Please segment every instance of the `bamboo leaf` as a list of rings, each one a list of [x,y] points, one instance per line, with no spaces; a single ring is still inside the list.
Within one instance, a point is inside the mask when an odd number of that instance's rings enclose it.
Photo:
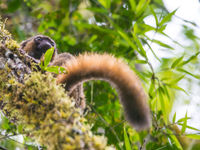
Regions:
[[[98,0],[101,5],[108,9],[109,9],[111,4],[111,0]]]
[[[108,14],[108,10],[106,10],[106,9],[102,7],[102,8],[95,7],[91,7],[86,9],[89,10],[95,13],[97,13]]]
[[[135,63],[142,64],[147,64],[147,61],[145,60],[135,60]]]
[[[183,59],[184,56],[182,56],[180,57],[173,62],[171,66],[171,68],[176,68],[174,67],[178,66],[178,64],[180,64]]]
[[[198,134],[186,134],[188,135],[184,135],[187,137],[193,139],[200,140],[200,135]]]
[[[181,122],[183,122],[185,120],[185,116],[184,118],[180,118],[177,122],[178,122],[178,124],[182,125]],[[191,119],[191,117],[187,117],[187,120]]]
[[[148,42],[149,41],[146,41],[146,39],[143,38],[143,41],[146,45],[147,43],[147,45],[156,59],[160,62],[161,62],[161,61],[158,56],[157,56],[152,48]],[[147,40],[151,41],[153,41],[151,39],[146,36],[144,36],[148,39]]]
[[[126,150],[132,150],[131,147],[131,146],[128,135],[127,134],[125,127],[124,128],[124,141]]]
[[[200,129],[199,129],[186,125],[186,128],[196,131],[200,131]],[[178,123],[178,125],[184,125],[182,123]]]
[[[136,5],[135,0],[129,0],[129,2],[131,6],[132,11],[135,12],[136,10]]]
[[[135,34],[133,34],[133,37],[135,41],[140,49],[140,54],[146,58],[147,56],[146,57],[146,52],[143,48],[142,44],[141,43]]]
[[[143,34],[147,32],[152,30],[156,31],[157,29],[150,25],[146,24],[141,24],[139,25],[140,29],[140,34]]]
[[[182,91],[186,94],[188,95],[188,93],[182,88],[175,84],[168,84],[169,87]]]
[[[186,111],[185,117],[183,121],[181,132],[182,134],[185,133],[186,128],[187,124],[187,113]]]
[[[151,98],[152,96],[152,94],[155,87],[154,81],[155,80],[151,79],[151,85],[150,83],[149,94]]]
[[[154,40],[156,39],[152,40],[152,42],[157,43],[159,45],[168,49],[174,50],[174,48],[169,45],[158,40]]]
[[[171,84],[176,84],[186,76],[184,75],[181,76],[176,78],[169,83]]]
[[[164,84],[163,89],[168,99],[169,101],[170,99],[170,95],[168,91],[168,89],[166,85],[165,86]]]
[[[150,10],[154,17],[156,22],[156,26],[158,26],[158,19],[154,10],[150,5],[149,8],[150,6]]]
[[[164,17],[160,23],[159,26],[161,26],[170,21],[173,15],[176,13],[177,9],[175,10]]]
[[[172,122],[175,123],[176,119],[176,113],[175,111]]]
[[[136,16],[140,16],[146,9],[150,1],[151,0],[140,0],[136,8]]]
[[[134,49],[132,50],[135,50],[139,53],[141,53],[138,49],[137,47],[133,42],[128,36],[126,33],[119,29],[120,30],[117,30],[119,34],[123,39],[124,37],[124,41],[125,39],[129,45]]]
[[[167,128],[167,132],[169,137],[171,141],[171,143],[172,143],[176,146],[178,150],[183,150],[183,149],[178,139],[177,138],[173,133],[173,132],[168,129]]]
[[[182,66],[188,63],[197,58],[197,57],[200,53],[200,52],[197,52],[196,54],[192,56],[188,59],[187,60],[182,62],[179,66]]]
[[[164,114],[166,113],[165,106],[165,104],[162,92],[161,87],[159,87],[158,93],[161,106],[161,108]]]
[[[177,71],[183,72],[195,78],[200,79],[200,76],[199,75],[195,75],[189,72],[182,68],[178,68]]]

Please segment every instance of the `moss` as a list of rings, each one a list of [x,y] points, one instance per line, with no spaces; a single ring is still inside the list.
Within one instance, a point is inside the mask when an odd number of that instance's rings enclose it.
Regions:
[[[4,22],[3,23],[0,15],[0,46],[4,45],[5,46],[9,49],[11,50],[15,50],[16,51],[18,47],[19,49],[19,44],[15,41],[12,39],[11,35],[5,28],[5,23],[6,21]]]
[[[90,130],[91,126],[88,125],[85,120],[81,115],[81,110],[75,107],[75,104],[73,100],[69,98],[67,94],[61,86],[56,84],[55,80],[51,74],[42,74],[39,72],[33,72],[31,76],[27,76],[24,84],[20,84],[12,80],[7,81],[11,84],[4,85],[1,78],[0,83],[4,88],[3,96],[3,100],[6,105],[5,110],[13,110],[9,113],[11,118],[17,118],[19,124],[23,124],[26,133],[27,131],[35,139],[41,144],[47,146],[49,150],[80,149],[97,149],[97,150],[109,148],[106,143],[107,143],[106,137],[93,135]],[[10,85],[12,85],[12,89],[9,89]],[[6,77],[4,74],[4,80]]]

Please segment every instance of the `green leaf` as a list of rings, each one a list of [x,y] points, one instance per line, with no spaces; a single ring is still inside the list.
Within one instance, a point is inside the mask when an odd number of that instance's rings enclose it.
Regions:
[[[186,111],[185,117],[183,121],[183,123],[181,131],[182,134],[185,133],[186,128],[187,124],[187,113]]]
[[[87,45],[91,44],[98,38],[97,35],[93,35],[88,41],[87,43],[89,44]]]
[[[151,85],[150,83],[149,93],[151,97],[152,95],[152,94],[155,88],[155,82],[154,81],[156,80],[152,79],[151,80]]]
[[[166,114],[165,105],[164,99],[163,96],[161,87],[160,86],[158,92],[159,98],[159,102],[160,100],[162,110],[164,114]]]
[[[175,111],[172,122],[175,123],[176,119],[176,113]]]
[[[165,84],[163,87],[164,92],[168,99],[169,101],[170,99],[170,97],[167,86]]]
[[[154,51],[150,45],[147,41],[143,40],[144,41],[146,41],[143,43],[147,44],[147,45],[156,59],[160,62],[161,62],[161,61],[157,55],[156,55]]]
[[[137,32],[135,33],[142,34],[143,34],[149,31],[153,31],[151,30],[156,31],[157,29],[152,26],[151,26],[147,24],[141,24],[139,25],[140,31],[141,32]]]
[[[171,68],[176,68],[174,67],[178,66],[178,64],[180,64],[183,59],[184,56],[181,56],[181,57],[177,59],[172,63]]]
[[[126,150],[132,150],[131,147],[131,146],[128,135],[127,134],[125,127],[124,128],[124,141]]]
[[[58,66],[51,66],[49,67],[48,67],[44,70],[50,72],[57,74],[64,73],[66,73],[66,69],[62,67]]]
[[[169,137],[171,141],[171,143],[173,143],[178,149],[179,150],[183,150],[183,149],[179,141],[175,135],[174,136],[173,132],[168,129],[167,128],[167,132]]]
[[[146,53],[142,46],[142,45],[136,36],[135,34],[135,37],[133,32],[133,34],[135,42],[137,43],[140,49],[139,51],[138,47],[134,44],[134,42],[127,34],[127,33],[122,30],[118,25],[114,23],[111,19],[107,18],[113,26],[117,29],[117,33],[123,38],[124,38],[125,42],[126,40],[127,42],[133,49],[134,50],[135,50],[140,54],[146,58]],[[135,29],[137,25],[135,23],[134,27]]]
[[[59,70],[58,66],[49,66],[51,67],[47,67],[45,70],[49,72],[56,73],[54,74],[59,74]]]
[[[200,131],[199,129],[186,125],[186,128],[196,131]],[[179,123],[177,124],[182,126],[184,124],[181,123]]]
[[[135,60],[135,63],[142,64],[147,64],[147,61],[145,60]]]
[[[200,76],[199,75],[195,75],[189,72],[182,68],[178,68],[177,71],[183,72],[195,78],[200,79]]]
[[[95,13],[100,13],[105,14],[109,13],[107,12],[109,11],[104,8],[91,7],[86,9],[89,10]]]
[[[176,84],[185,77],[185,75],[181,75],[183,76],[178,77],[171,81],[170,80],[170,84]]]
[[[200,135],[198,134],[186,134],[188,135],[184,135],[187,137],[193,139],[200,140]]]
[[[133,35],[134,40],[140,49],[139,53],[146,58],[147,58],[146,53],[146,52],[143,47],[140,41],[136,35],[135,33],[134,35],[135,31],[132,35]],[[135,23],[134,27],[136,25]]]
[[[54,53],[54,47],[50,47],[52,48],[48,49],[44,55],[44,67],[47,67],[52,59],[52,57]]]
[[[136,10],[136,5],[135,0],[129,0],[129,2],[131,6],[132,11],[135,12]]]
[[[170,36],[163,32],[159,30],[157,31],[160,33],[174,42],[174,43],[183,48],[185,48],[183,45],[178,42],[177,41],[177,40],[172,39]]]
[[[156,39],[152,40],[152,42],[157,43],[159,45],[168,49],[174,50],[174,48],[169,45],[158,40],[154,40]]]
[[[157,32],[162,32],[166,29],[167,25],[164,25],[160,27],[157,29]]]
[[[182,125],[181,122],[183,122],[185,120],[185,116],[184,118],[181,118],[177,121],[179,125],[179,122],[181,126]],[[191,119],[191,117],[187,117],[187,120]]]
[[[98,0],[100,4],[104,6],[105,8],[109,9],[111,4],[111,0]]]
[[[152,13],[154,17],[156,22],[156,26],[158,26],[158,19],[155,12],[153,8],[149,5],[151,13]]]
[[[129,37],[126,33],[119,29],[117,31],[122,38],[124,38],[124,40],[126,40],[129,45],[134,49],[132,50],[135,50],[140,53],[140,52],[137,47]]]
[[[200,52],[197,52],[196,54],[192,56],[188,59],[187,60],[182,62],[179,66],[182,66],[188,63],[197,58],[197,57],[200,53]]]
[[[166,15],[162,20],[159,25],[160,26],[161,26],[170,21],[173,15],[176,13],[177,9],[172,12]]]
[[[150,1],[151,0],[140,0],[137,6],[136,7],[136,16],[139,17],[146,9]]]
[[[182,88],[175,84],[168,84],[169,87],[172,88],[182,91],[186,94],[188,95],[188,93]]]

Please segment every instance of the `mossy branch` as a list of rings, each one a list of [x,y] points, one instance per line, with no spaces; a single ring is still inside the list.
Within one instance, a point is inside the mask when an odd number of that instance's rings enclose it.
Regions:
[[[91,131],[91,127],[83,116],[80,109],[75,107],[75,104],[73,100],[69,98],[65,90],[59,85],[57,85],[55,80],[50,73],[43,74],[39,71],[35,72],[32,68],[34,68],[30,58],[26,55],[22,54],[17,43],[12,39],[10,33],[4,29],[4,23],[0,22],[0,107],[4,114],[13,122],[24,127],[23,133],[34,138],[39,144],[46,146],[48,150],[61,150],[84,149],[95,149],[100,150],[109,149],[113,149],[113,147],[107,145],[107,139],[103,136],[94,135]]]

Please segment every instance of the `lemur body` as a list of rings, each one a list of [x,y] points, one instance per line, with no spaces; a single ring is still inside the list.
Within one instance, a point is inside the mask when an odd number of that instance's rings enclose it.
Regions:
[[[67,53],[63,53],[56,56],[52,61],[51,65],[57,65],[62,66],[66,68],[67,72],[66,74],[61,74],[57,76],[57,83],[60,84],[60,83],[64,84],[65,88],[69,93],[70,95],[81,86],[80,90],[81,90],[78,97],[82,97],[79,95],[83,93],[82,83],[89,80],[104,80],[112,84],[117,90],[119,94],[120,100],[123,105],[126,117],[129,122],[134,128],[139,129],[144,129],[149,127],[150,121],[150,113],[149,108],[146,102],[146,96],[143,90],[138,78],[128,66],[120,60],[115,58],[107,53],[102,55],[98,54],[83,54],[76,57],[72,56],[73,55]],[[34,44],[35,39],[30,41],[25,41],[25,43],[23,47],[30,47],[31,50],[24,50],[30,53],[35,53]],[[76,101],[78,100],[74,97]],[[41,56],[42,58],[43,52]]]

